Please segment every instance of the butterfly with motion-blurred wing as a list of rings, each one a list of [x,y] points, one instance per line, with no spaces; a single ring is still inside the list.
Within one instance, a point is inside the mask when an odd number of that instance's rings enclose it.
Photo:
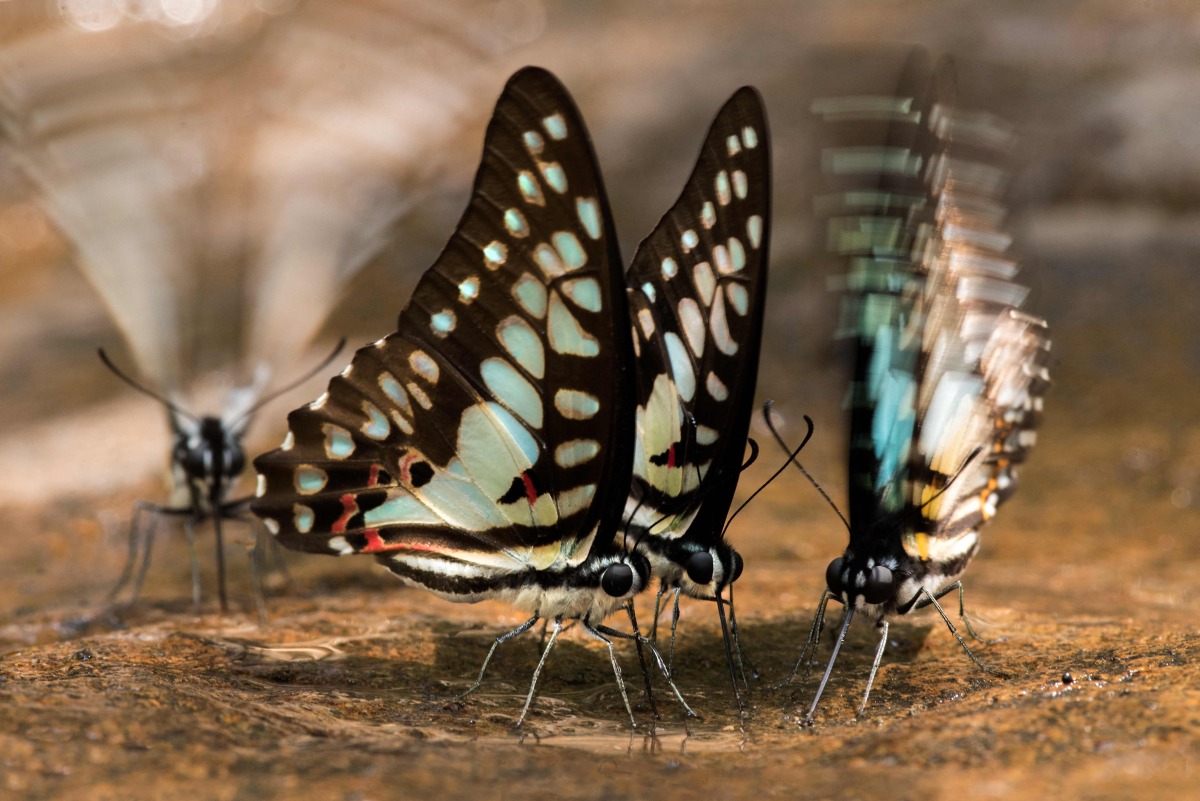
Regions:
[[[606,644],[627,711],[632,714],[610,638],[627,636],[600,623],[634,596],[648,584],[652,568],[623,519],[635,471],[643,470],[637,504],[650,486],[663,487],[653,505],[681,494],[676,482],[698,478],[729,502],[745,436],[732,422],[720,468],[706,479],[718,434],[708,428],[680,431],[686,405],[699,390],[720,403],[725,381],[739,380],[738,410],[752,386],[762,288],[760,251],[765,248],[766,157],[729,160],[743,150],[765,150],[762,109],[753,90],[742,91],[722,113],[701,163],[731,165],[691,181],[683,197],[698,216],[697,229],[669,230],[682,214],[669,214],[635,259],[633,301],[642,340],[636,355],[629,295],[600,173],[581,117],[557,78],[529,67],[511,78],[497,103],[468,209],[440,257],[419,283],[393,334],[361,350],[319,400],[290,414],[284,446],[256,459],[261,485],[253,509],[284,545],[321,554],[371,554],[402,579],[454,602],[503,598],[532,617],[495,641],[472,689],[478,687],[495,648],[545,618],[553,623],[518,723],[529,713],[540,671],[566,619],[579,619],[583,631]],[[717,550],[714,582],[732,581],[737,562],[720,544],[718,529],[687,552]],[[736,346],[745,346],[743,366],[721,379]],[[702,238],[713,257],[702,268],[692,262]],[[665,475],[644,474],[665,453]],[[677,312],[660,344],[653,331]],[[693,363],[711,336],[710,357]],[[658,291],[671,310],[652,306]],[[745,203],[745,214],[727,213],[734,203]],[[669,548],[645,550],[679,559]],[[697,400],[697,413],[718,420]],[[664,507],[657,516],[684,513]]]
[[[634,325],[638,440],[635,454],[633,485],[626,511],[633,523],[630,537],[646,555],[659,582],[654,624],[664,592],[673,593],[672,655],[681,594],[716,602],[735,694],[737,689],[724,606],[728,604],[739,661],[731,586],[742,572],[743,560],[723,536],[727,516],[741,470],[755,390],[766,288],[770,194],[769,134],[760,96],[747,86],[735,93],[719,112],[707,134],[698,161],[679,199],[638,249],[626,277]]]
[[[955,110],[951,105],[954,82],[948,61],[932,70],[923,51],[909,59],[897,98],[841,97],[814,104],[840,141],[822,161],[840,191],[828,197],[830,248],[849,262],[842,326],[855,346],[849,449],[849,546],[827,568],[825,589],[808,639],[790,679],[816,646],[830,599],[846,606],[838,638],[805,722],[811,722],[852,619],[859,613],[877,625],[881,634],[859,712],[864,709],[887,641],[888,618],[933,605],[971,659],[981,666],[936,600],[957,590],[961,617],[975,636],[962,609],[962,587],[958,579],[979,547],[979,529],[1017,488],[1016,467],[1032,448],[1048,382],[1046,322],[1018,310],[1028,290],[1012,282],[1018,266],[1004,256],[1010,238],[1000,229],[1005,210],[998,200],[1005,172],[992,163],[1011,135],[992,117]],[[889,132],[884,148],[863,146],[863,131],[877,130],[881,120]]]
[[[467,16],[449,32],[441,22],[446,0],[405,0],[404,4],[350,3],[342,16],[307,6],[212,16],[196,26],[175,25],[170,15],[117,14],[103,32],[72,23],[74,8],[48,10],[45,24],[15,29],[0,49],[6,91],[0,97],[0,121],[13,159],[74,252],[76,261],[109,311],[149,394],[165,401],[172,435],[170,497],[164,504],[138,503],[132,516],[127,563],[109,597],[130,605],[138,597],[162,514],[183,518],[192,549],[193,599],[199,605],[200,585],[194,526],[207,519],[214,521],[221,610],[227,609],[222,523],[244,508],[231,498],[245,463],[242,441],[272,371],[300,360],[350,279],[382,246],[386,230],[412,201],[412,184],[425,182],[439,158],[437,140],[425,135],[432,126],[450,136],[473,96],[474,74],[501,48],[491,21],[477,23]],[[193,392],[214,369],[232,378],[221,389],[217,415],[193,415],[184,409],[183,396],[209,393]],[[407,109],[406,115],[380,113],[393,105]]]

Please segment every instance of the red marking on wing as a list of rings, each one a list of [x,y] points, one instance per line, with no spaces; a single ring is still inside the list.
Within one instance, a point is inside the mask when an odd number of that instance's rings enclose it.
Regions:
[[[340,534],[345,533],[347,525],[351,517],[358,512],[358,508],[354,494],[350,493],[346,493],[341,496],[341,502],[343,506],[343,512],[335,522],[331,525],[331,531],[336,534]]]
[[[371,464],[369,471],[367,486],[371,488],[378,486],[378,475],[381,467],[377,464]]]
[[[673,443],[668,450],[667,466],[669,469],[675,467],[676,465],[675,444]]]
[[[535,488],[532,480],[528,472],[522,472],[521,476],[524,484],[528,502],[532,506],[534,506],[538,498],[538,494]]]
[[[432,546],[410,541],[390,543],[383,541],[377,529],[368,529],[364,533],[367,543],[360,551],[360,553],[375,553],[404,550],[438,553],[447,553],[447,549]]]
[[[399,480],[403,485],[411,486],[412,482],[410,471],[410,465],[421,458],[418,454],[410,453],[400,459],[398,465],[400,473]]]

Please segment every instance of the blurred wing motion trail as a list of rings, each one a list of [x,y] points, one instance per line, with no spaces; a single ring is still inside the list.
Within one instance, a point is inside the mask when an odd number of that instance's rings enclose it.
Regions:
[[[53,221],[126,340],[145,383],[175,398],[213,369],[231,370],[230,381],[250,391],[225,391],[222,415],[228,421],[249,407],[271,379],[277,386],[302,371],[300,358],[354,274],[381,249],[392,225],[434,180],[479,90],[486,66],[507,46],[504,39],[456,2],[409,0],[354,2],[300,4],[274,16],[259,10],[265,4],[215,3],[205,18],[174,26],[144,10],[139,18],[62,17],[50,7],[13,14],[0,47],[0,121],[7,160]]]

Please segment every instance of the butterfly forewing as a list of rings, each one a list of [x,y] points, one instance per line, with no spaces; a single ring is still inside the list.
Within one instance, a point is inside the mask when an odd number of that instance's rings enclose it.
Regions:
[[[618,268],[620,261],[604,191],[586,130],[568,94],[550,74],[531,67],[513,76],[497,104],[469,205],[447,247],[419,283],[395,333],[361,351],[320,401],[290,414],[286,445],[256,461],[264,483],[254,511],[269,520],[284,543],[307,551],[387,553],[389,567],[436,589],[478,591],[495,575],[531,568],[550,569],[577,564],[588,556],[596,529],[615,530],[624,498],[610,488],[628,486],[632,445],[627,407],[628,314]]]
[[[1011,131],[989,116],[956,109],[953,74],[946,61],[933,68],[923,52],[908,61],[888,114],[841,101],[834,134],[856,146],[838,148],[826,163],[844,167],[831,171],[840,192],[831,196],[830,249],[849,261],[843,332],[854,340],[856,361],[851,393],[850,472],[851,551],[862,555],[877,549],[885,530],[898,526],[906,552],[919,562],[946,557],[961,569],[977,543],[974,531],[1015,488],[1015,465],[1031,445],[1046,381],[1045,356],[1048,346],[1044,321],[1018,312],[1028,290],[1013,282],[1018,266],[1004,255],[1010,239],[1003,231],[1003,151],[1011,142]],[[883,145],[872,150],[853,140],[882,121],[886,127]]]
[[[637,520],[658,536],[681,537],[690,529],[718,539],[731,500],[743,457],[756,380],[766,282],[770,188],[769,141],[762,101],[752,88],[742,88],[721,109],[707,135],[697,163],[679,199],[640,246],[627,274],[636,354],[638,439],[630,510],[637,509]]]
[[[933,70],[926,53],[918,50],[907,60],[893,97],[864,96],[833,98],[814,104],[836,145],[823,151],[823,165],[835,191],[820,201],[828,217],[828,249],[846,260],[848,267],[841,333],[852,340],[855,354],[854,375],[850,390],[849,511],[855,534],[871,536],[875,524],[905,510],[907,473],[913,435],[917,427],[916,403],[924,316],[925,278],[918,264],[933,248],[934,222],[942,184],[929,182],[930,170],[941,144],[935,122],[951,98],[953,82]]]

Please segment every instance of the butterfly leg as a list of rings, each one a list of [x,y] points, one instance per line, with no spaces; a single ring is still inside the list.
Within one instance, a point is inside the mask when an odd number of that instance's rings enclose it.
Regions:
[[[721,627],[727,663],[734,697],[740,714],[744,715],[745,710],[738,687],[737,678],[737,671],[731,643],[731,636],[724,609],[725,602],[720,596],[719,590],[716,599],[719,620]]]
[[[521,727],[531,707],[536,691],[537,684],[542,670],[547,660],[551,650],[562,630],[562,615],[555,617],[552,631],[533,674],[525,703],[521,713],[513,727]],[[618,680],[624,697],[624,687],[620,680],[620,676],[618,671]],[[628,709],[628,698],[625,703]]]
[[[223,536],[222,515],[219,508],[213,516],[213,520],[215,536],[216,557],[219,601],[222,614],[228,614],[228,604],[226,582],[226,575],[225,556],[223,544]]]
[[[683,708],[687,717],[699,717],[686,702],[671,676],[668,667],[655,645],[646,638],[638,635],[621,632],[603,625],[598,625],[593,627],[598,631],[610,637],[621,639],[630,639],[639,638],[651,652],[660,671],[663,675],[677,700]]]
[[[192,596],[194,611],[198,614],[201,608],[201,592],[200,567],[196,544],[195,524],[197,520],[193,517],[185,520],[185,534],[189,544],[192,573]]]
[[[668,659],[668,669],[673,676],[673,661],[675,650],[678,624],[680,615],[680,603],[681,587],[675,587],[672,608],[672,614],[671,635]]]
[[[605,644],[608,650],[615,678],[631,723],[631,727],[636,728],[637,725],[628,696],[620,667],[615,655],[612,640],[601,631],[601,627],[594,627],[585,619],[582,623],[584,629],[589,635]]]
[[[105,597],[105,603],[112,604],[120,593],[129,583],[134,576],[139,554],[144,549],[148,550],[158,523],[158,506],[139,501],[135,505],[130,521],[127,557],[118,580]],[[132,605],[136,600],[140,585],[140,580],[128,604]],[[142,525],[144,515],[151,515],[149,525]],[[145,567],[140,572],[143,576]],[[149,563],[145,556],[143,560]]]
[[[827,588],[823,592],[811,625],[809,634],[797,661],[790,672],[782,681],[774,685],[771,689],[776,690],[791,682],[807,659],[811,660],[815,655],[820,636],[824,628],[824,619],[829,601],[835,597]],[[806,680],[812,666],[806,666],[802,682]]]
[[[657,628],[662,609],[662,599],[667,589],[666,585],[660,581],[656,594],[654,604],[654,608],[651,627],[648,637],[652,642],[657,642]]]
[[[880,638],[869,674],[861,704],[855,716],[860,716],[864,713],[874,681],[886,647],[889,626],[888,622],[885,620],[880,622],[880,627],[881,631]]]
[[[813,722],[815,711],[826,687],[839,654],[855,612],[854,607],[847,607],[843,619],[835,645],[815,695],[808,711],[801,721],[801,726],[811,726]]]
[[[540,615],[535,615],[513,630],[496,638],[485,658],[476,680],[470,688],[458,696],[456,700],[462,700],[481,686],[486,670],[498,647],[502,644],[528,630],[540,619]],[[556,626],[556,635],[561,626],[561,621]]]
[[[976,657],[956,628],[942,606],[937,600],[952,591],[957,587],[960,591],[960,604],[961,602],[961,586],[960,582],[956,582],[940,591],[936,596],[929,593],[926,589],[922,588],[914,598],[906,605],[899,608],[898,613],[904,614],[912,610],[933,606],[938,612],[951,633],[969,658],[977,667],[989,674],[1004,678],[1008,678],[1007,674],[986,665]]]
[[[218,508],[217,515],[227,520],[244,524],[250,528],[253,542],[248,551],[253,599],[260,625],[267,622],[266,607],[266,578],[271,570],[270,560],[274,560],[277,568],[284,577],[286,583],[290,584],[290,577],[283,562],[278,544],[256,517],[248,513],[249,498],[243,498],[221,504]]]
[[[646,661],[632,598],[626,602],[626,608],[630,621],[632,630],[637,636],[635,640],[638,657],[646,692],[652,715],[655,720],[660,719],[653,693],[649,670]]]
[[[1002,642],[1005,638],[998,638],[994,640],[985,639],[976,632],[970,618],[966,615],[964,603],[964,590],[960,580],[956,582],[938,593],[935,597],[940,598],[956,588],[958,593],[960,619],[964,622],[967,631],[970,637],[979,642],[990,645]]]
[[[738,666],[745,684],[749,688],[750,684],[746,675],[746,666],[749,666],[751,676],[757,680],[762,676],[757,669],[745,656],[741,645],[733,598],[733,585],[730,583],[728,604],[729,608],[729,621],[735,655],[738,661]]]

